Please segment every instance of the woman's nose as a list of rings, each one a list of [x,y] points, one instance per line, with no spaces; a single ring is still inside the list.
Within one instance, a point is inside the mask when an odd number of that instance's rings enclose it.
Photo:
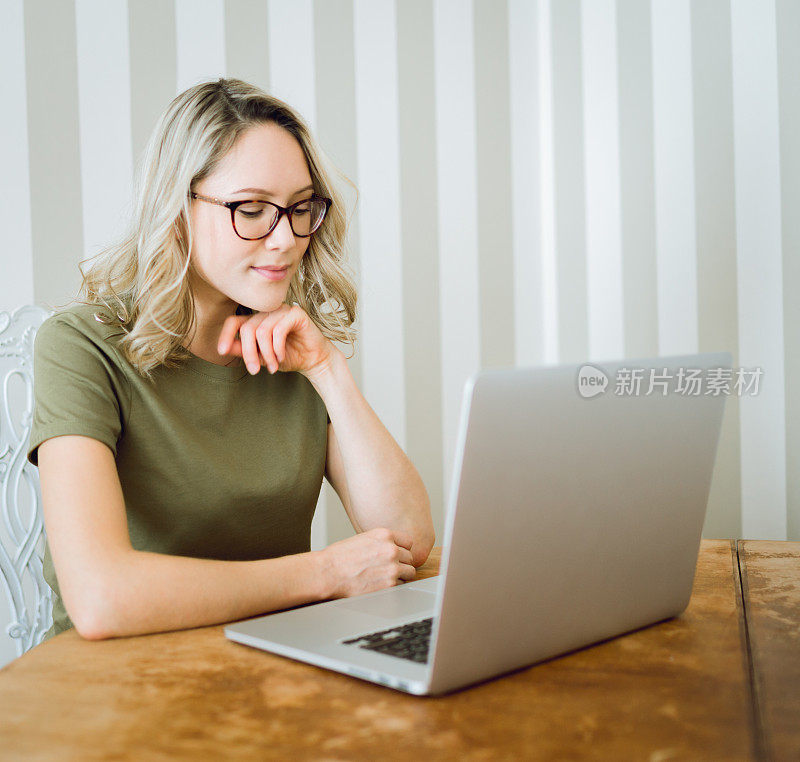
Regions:
[[[265,239],[270,245],[279,247],[283,249],[288,249],[295,245],[295,236],[289,221],[288,215],[283,214],[275,227]]]

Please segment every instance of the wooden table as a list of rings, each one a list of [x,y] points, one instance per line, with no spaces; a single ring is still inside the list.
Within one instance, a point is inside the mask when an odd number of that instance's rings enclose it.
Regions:
[[[711,760],[796,759],[800,757],[800,668],[798,658],[800,543],[768,543],[703,540],[690,606],[680,617],[446,696],[433,698],[416,697],[228,641],[221,626],[103,641],[84,641],[72,629],[44,643],[0,670],[0,759],[17,760],[304,760],[537,760]],[[436,549],[417,577],[436,575],[441,549]]]
[[[800,542],[738,541],[738,556],[746,626],[745,630],[753,696],[754,717],[753,724],[757,744],[765,759],[800,760]]]

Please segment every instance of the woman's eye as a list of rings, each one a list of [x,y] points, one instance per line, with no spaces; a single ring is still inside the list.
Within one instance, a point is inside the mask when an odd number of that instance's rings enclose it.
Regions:
[[[237,208],[237,212],[248,218],[254,218],[260,216],[265,211],[265,205],[261,204],[249,204],[245,205],[242,205]]]

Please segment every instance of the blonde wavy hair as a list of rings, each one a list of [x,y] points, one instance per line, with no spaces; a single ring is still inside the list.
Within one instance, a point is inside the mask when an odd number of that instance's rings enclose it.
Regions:
[[[286,304],[298,303],[328,339],[354,345],[357,296],[354,277],[346,262],[347,216],[343,198],[331,178],[335,173],[357,190],[354,184],[330,161],[299,114],[292,107],[255,86],[238,79],[222,78],[197,84],[176,96],[157,122],[137,168],[130,225],[120,240],[79,263],[82,282],[75,301],[109,308],[108,322],[121,328],[120,350],[141,375],[151,380],[153,370],[161,365],[173,367],[192,354],[182,345],[195,327],[196,314],[188,274],[192,244],[189,208],[192,184],[208,176],[246,130],[261,123],[273,123],[284,128],[296,138],[305,154],[315,192],[333,200],[322,226],[315,232],[288,289]],[[253,310],[240,304],[236,314],[246,314]],[[93,263],[85,272],[83,262]]]

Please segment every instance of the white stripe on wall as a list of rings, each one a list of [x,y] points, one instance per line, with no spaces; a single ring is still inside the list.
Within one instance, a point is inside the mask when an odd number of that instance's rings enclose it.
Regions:
[[[175,0],[177,71],[177,92],[179,93],[205,79],[214,79],[225,75],[226,70],[225,53],[225,23],[224,0]]]
[[[316,125],[315,67],[314,48],[314,25],[313,6],[311,0],[268,0],[268,38],[270,93],[297,109],[313,131]]]
[[[515,332],[515,363],[522,366],[541,364],[543,355],[543,290],[541,253],[542,219],[540,178],[539,83],[540,69],[537,55],[539,27],[537,6],[527,0],[509,0],[508,8],[510,125],[511,129],[511,162],[513,233]]]
[[[740,364],[744,367],[761,367],[764,373],[758,395],[741,398],[742,532],[748,538],[786,538],[786,446],[783,341],[782,266],[775,2],[760,0],[735,0],[731,7],[731,35],[732,39],[736,218],[739,310],[744,319],[739,321]]]
[[[439,249],[441,295],[441,356],[443,407],[443,463],[445,495],[449,496],[455,447],[464,383],[480,365],[480,327],[478,279],[477,180],[477,158],[475,110],[473,12],[472,3],[459,0],[442,0],[434,5],[435,58]]]
[[[380,419],[401,447],[405,447],[406,435],[402,278],[402,253],[400,207],[397,40],[394,0],[356,0],[354,7],[355,78],[358,181],[360,192],[359,215],[362,321],[362,391]]]
[[[539,153],[541,164],[540,190],[541,204],[541,238],[543,353],[542,360],[543,364],[556,364],[559,360],[558,284],[557,279],[556,248],[554,137],[552,42],[552,29],[550,0],[538,0],[539,20],[539,97],[540,127]]]
[[[616,0],[583,0],[581,8],[584,117],[584,133],[586,200],[586,237],[589,355],[592,361],[623,357],[625,352],[623,316],[620,172],[616,16]]]
[[[690,13],[689,0],[652,0],[652,37],[655,185],[659,344],[659,353],[663,356],[696,352],[698,346],[697,277],[694,164]]]
[[[93,256],[123,233],[131,214],[131,194],[133,173],[129,39],[127,0],[75,0],[76,26],[82,197],[84,256]]]
[[[25,47],[23,0],[11,0],[4,7],[3,22],[0,26],[0,69],[3,73],[0,83],[0,100],[5,106],[7,117],[0,120],[0,142],[6,148],[3,152],[3,172],[5,181],[0,184],[0,227],[3,231],[2,262],[0,266],[0,310],[12,310],[24,304],[32,303],[34,299],[31,222]]]

